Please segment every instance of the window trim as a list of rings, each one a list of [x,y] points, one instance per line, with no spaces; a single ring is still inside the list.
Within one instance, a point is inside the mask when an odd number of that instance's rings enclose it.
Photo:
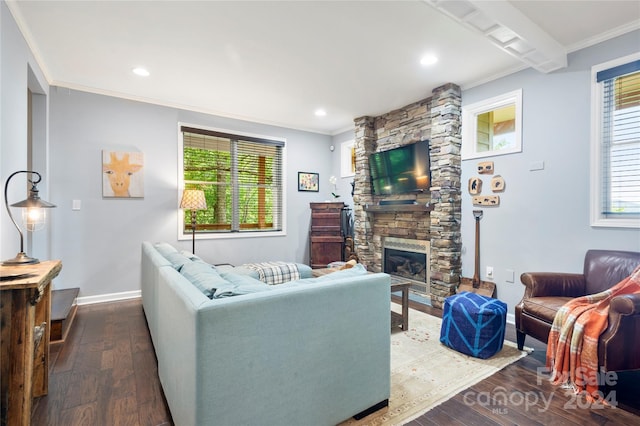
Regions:
[[[591,147],[590,164],[591,175],[590,194],[590,223],[592,227],[633,228],[640,228],[640,218],[609,218],[604,216],[601,212],[602,200],[603,194],[601,190],[601,186],[603,177],[601,147],[601,138],[603,106],[603,85],[597,82],[597,73],[604,70],[635,61],[640,60],[640,53],[636,53],[592,66],[591,71],[591,128],[590,143]]]
[[[177,122],[178,144],[178,174],[176,206],[179,206],[185,184],[184,179],[184,145],[182,127],[214,132],[223,133],[235,136],[239,136],[250,139],[265,139],[284,143],[282,150],[282,229],[277,231],[243,232],[217,233],[195,233],[195,240],[239,239],[246,238],[256,238],[280,236],[287,236],[287,176],[286,171],[287,159],[286,138],[245,132],[235,131],[227,129],[199,125],[183,122]],[[191,232],[184,233],[184,215],[181,209],[177,208],[177,235],[179,241],[192,239]]]
[[[462,127],[461,134],[462,140],[461,159],[465,160],[489,157],[510,154],[522,152],[522,89],[518,89],[513,91],[467,105],[462,106]],[[515,144],[513,148],[482,151],[477,151],[477,120],[479,115],[485,113],[493,111],[511,105],[515,105]]]

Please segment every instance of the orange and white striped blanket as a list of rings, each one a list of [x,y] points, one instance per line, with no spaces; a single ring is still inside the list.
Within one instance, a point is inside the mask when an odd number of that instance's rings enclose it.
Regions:
[[[611,299],[616,296],[625,294],[640,293],[640,264],[631,275],[609,289],[600,293],[579,297],[565,304],[556,315],[549,335],[546,358],[546,366],[551,369],[551,383],[572,386],[576,393],[586,391],[587,397],[593,401],[598,399],[598,341],[601,334],[608,326],[608,314]]]

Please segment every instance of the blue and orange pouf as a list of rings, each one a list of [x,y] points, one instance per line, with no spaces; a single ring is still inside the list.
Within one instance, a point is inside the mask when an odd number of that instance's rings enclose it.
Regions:
[[[502,301],[470,292],[462,292],[445,299],[444,303],[440,341],[447,346],[460,352],[474,357],[484,359],[489,358],[499,352],[503,346],[505,332],[507,305]]]

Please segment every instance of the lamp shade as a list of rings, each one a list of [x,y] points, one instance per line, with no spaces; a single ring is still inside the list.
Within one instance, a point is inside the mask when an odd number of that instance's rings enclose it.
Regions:
[[[201,190],[185,189],[181,200],[180,207],[181,209],[192,210],[206,210],[207,206],[204,191]]]
[[[31,185],[28,198],[22,201],[14,203],[10,206],[23,208],[23,217],[28,231],[34,231],[39,229],[44,226],[45,209],[57,207],[55,205],[44,200],[40,199],[37,185],[41,180],[41,176],[38,172],[27,170],[17,171],[10,175],[5,184],[4,193],[4,200],[7,213],[9,217],[17,229],[20,236],[20,251],[16,257],[2,262],[3,265],[25,265],[39,263],[38,259],[30,257],[24,252],[24,235],[14,218],[9,207],[8,196],[8,189],[11,179],[18,174],[27,174],[35,177],[35,179],[29,177],[28,181]]]

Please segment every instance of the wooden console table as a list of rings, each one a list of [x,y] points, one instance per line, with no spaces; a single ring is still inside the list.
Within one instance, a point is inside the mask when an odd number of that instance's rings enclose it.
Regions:
[[[51,282],[60,272],[62,264],[58,259],[31,265],[11,266],[0,266],[0,356],[0,423],[10,425],[30,425],[31,421],[32,398],[47,395],[48,389],[49,350],[51,294]]]

